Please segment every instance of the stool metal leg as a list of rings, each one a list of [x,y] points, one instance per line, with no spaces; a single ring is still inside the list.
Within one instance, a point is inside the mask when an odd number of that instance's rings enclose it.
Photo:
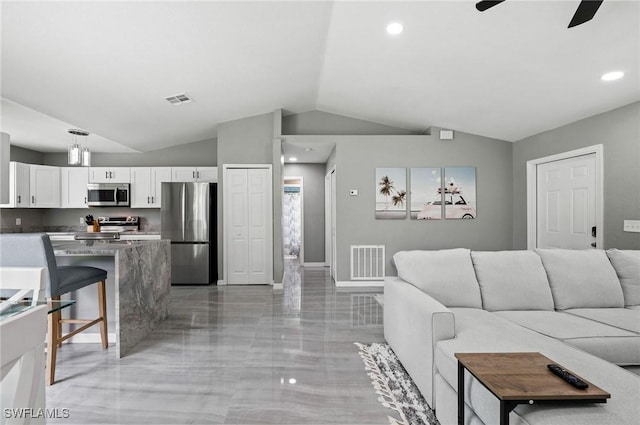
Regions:
[[[108,348],[107,320],[106,299],[106,285],[105,281],[100,281],[98,284],[98,294],[99,312],[99,316],[101,320],[100,326],[101,332],[102,345],[104,349]]]

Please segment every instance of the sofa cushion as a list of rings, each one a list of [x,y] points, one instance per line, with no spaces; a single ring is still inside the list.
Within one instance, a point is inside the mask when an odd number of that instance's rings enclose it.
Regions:
[[[572,314],[612,326],[640,334],[640,309],[620,308],[590,308],[588,309],[573,309],[565,310],[566,313]]]
[[[627,250],[609,249],[607,254],[616,272],[621,284],[626,306],[631,306],[640,305],[640,250]]]
[[[539,256],[531,251],[519,251],[481,252],[473,251],[471,255],[481,293],[483,308],[488,311],[505,310],[554,310],[554,303],[546,273]]]
[[[471,260],[470,249],[454,249],[434,251],[418,250],[397,252],[393,258],[400,278],[420,289],[447,307],[463,307],[482,308],[480,291]]]
[[[518,325],[566,343],[587,352],[613,363],[621,365],[640,364],[640,334],[585,318],[563,312],[547,311],[504,311],[493,313]]]
[[[613,268],[604,251],[600,250],[537,249],[536,250],[542,260],[551,288],[556,309],[562,310],[571,308],[612,307],[624,307],[624,300],[620,283]]]

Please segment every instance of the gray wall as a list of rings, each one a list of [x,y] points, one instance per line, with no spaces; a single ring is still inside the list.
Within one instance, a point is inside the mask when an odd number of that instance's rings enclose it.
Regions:
[[[640,101],[632,104],[518,141],[514,144],[513,151],[514,202],[513,207],[513,249],[527,249],[526,227],[526,161],[602,143],[604,152],[604,248],[640,249],[640,233],[622,232],[624,219],[640,219]]]
[[[386,246],[386,275],[393,275],[397,273],[390,260],[396,251],[415,249],[439,249],[461,247],[479,250],[509,250],[512,244],[512,219],[513,197],[512,174],[512,143],[456,132],[454,141],[441,141],[435,136],[326,136],[336,144],[337,212],[337,268],[339,281],[349,280],[350,245],[369,244],[382,244]],[[473,220],[378,220],[374,218],[375,186],[375,167],[442,167],[447,166],[476,166],[477,192],[477,218]],[[349,189],[359,189],[360,196],[349,196]]]
[[[92,153],[92,166],[121,166],[125,167],[142,166],[217,166],[217,138],[203,140],[142,153]],[[67,166],[67,153],[44,153],[44,162],[46,165]]]
[[[218,124],[218,150],[217,155],[219,167],[218,182],[218,266],[219,279],[223,277],[223,213],[224,209],[222,188],[224,184],[223,164],[274,164],[274,148],[274,113],[268,113],[255,116]],[[282,260],[283,254],[282,249],[276,249],[274,253],[274,282],[282,282],[283,269]],[[274,178],[279,178],[280,174],[279,168],[274,167]],[[274,241],[276,238],[275,233],[278,229],[274,229]],[[280,218],[274,216],[274,221]]]
[[[304,262],[325,262],[325,250],[324,205],[324,186],[325,164],[285,164],[284,169],[284,177],[303,177],[303,202],[304,244]]]
[[[287,116],[282,119],[282,135],[360,135],[367,134],[371,135],[375,134],[382,135],[397,135],[418,134],[417,132],[409,130],[344,116],[317,110]]]
[[[44,164],[44,153],[12,145],[10,148],[10,160],[18,162],[36,164]],[[66,152],[65,155],[65,161],[66,159]]]

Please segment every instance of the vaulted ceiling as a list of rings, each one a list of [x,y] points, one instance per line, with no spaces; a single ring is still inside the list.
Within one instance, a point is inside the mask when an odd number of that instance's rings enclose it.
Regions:
[[[572,29],[566,27],[580,1],[531,1],[509,0],[480,14],[472,1],[298,1],[222,2],[218,1],[134,2],[1,2],[1,60],[2,130],[11,134],[13,144],[43,151],[63,151],[69,141],[66,128],[81,128],[91,132],[97,151],[145,151],[215,137],[218,123],[281,109],[294,113],[316,109],[418,131],[433,125],[513,141],[640,100],[640,1],[605,0],[593,20]],[[180,106],[171,106],[164,97],[186,92],[194,101]],[[606,83],[599,78],[612,69],[625,71],[625,78]],[[396,21],[404,25],[404,32],[394,36],[385,33],[386,24]]]

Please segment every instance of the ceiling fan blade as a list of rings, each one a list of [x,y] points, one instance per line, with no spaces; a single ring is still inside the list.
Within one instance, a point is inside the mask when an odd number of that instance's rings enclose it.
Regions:
[[[600,6],[604,0],[582,0],[577,9],[571,21],[567,27],[570,28],[584,23],[592,19]]]
[[[480,1],[476,3],[476,9],[481,12],[482,12],[501,3],[505,1],[506,0],[483,0],[485,1]]]

